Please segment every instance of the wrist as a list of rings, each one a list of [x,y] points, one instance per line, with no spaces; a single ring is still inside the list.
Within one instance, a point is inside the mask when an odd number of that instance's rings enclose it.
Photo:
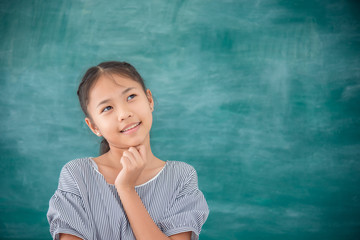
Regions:
[[[135,192],[135,188],[134,186],[130,186],[118,185],[120,186],[115,186],[119,195],[121,194],[119,193],[124,194],[128,194],[134,192]]]

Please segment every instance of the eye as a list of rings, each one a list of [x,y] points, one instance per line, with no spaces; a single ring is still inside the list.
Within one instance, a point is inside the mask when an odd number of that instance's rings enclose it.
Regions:
[[[102,112],[106,112],[112,109],[112,107],[110,106],[105,107],[102,111]]]
[[[133,99],[136,95],[137,94],[132,94],[128,96],[127,99],[128,101]]]

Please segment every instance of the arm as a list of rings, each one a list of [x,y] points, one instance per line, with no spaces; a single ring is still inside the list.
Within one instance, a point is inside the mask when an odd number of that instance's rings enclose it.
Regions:
[[[82,171],[77,171],[78,161],[73,161],[72,163],[64,166],[60,175],[58,188],[55,193],[51,198],[49,202],[49,208],[47,213],[47,217],[50,227],[50,232],[53,238],[59,239],[60,233],[65,233],[77,236],[83,239],[90,239],[93,234],[93,230],[91,223],[88,219],[88,215],[84,208],[84,202],[78,186],[78,182],[74,178]]]
[[[73,235],[67,234],[60,234],[60,240],[82,240],[82,239]]]
[[[140,198],[137,194],[135,189],[119,189],[118,192],[120,196],[124,208],[135,236],[137,240],[145,239],[168,240],[166,239],[179,240],[190,240],[191,232],[187,232],[178,234],[168,237],[160,230],[149,215]]]
[[[157,226],[147,211],[140,198],[135,190],[135,183],[145,166],[146,162],[145,148],[142,146],[139,151],[135,148],[130,148],[129,151],[125,151],[121,160],[123,168],[120,172],[115,181],[115,185],[128,218],[132,229],[137,240],[147,239],[146,240],[152,239],[155,240],[166,240],[170,239],[175,240],[190,240],[191,236],[191,232],[186,232],[174,235],[170,237],[166,236]]]
[[[191,235],[191,232],[185,232],[187,233],[182,233],[174,235],[169,238],[165,237],[164,239],[181,240],[190,239]],[[60,240],[82,240],[82,239],[73,235],[67,234],[60,234]],[[160,231],[157,227],[155,224],[156,229]],[[141,223],[138,225],[143,224],[147,224],[145,223]],[[153,222],[151,218],[152,224]],[[146,226],[148,225],[144,225],[142,226]],[[165,234],[160,233],[163,235]],[[142,203],[141,205],[143,206]],[[146,234],[145,232],[144,234]],[[161,239],[160,237],[159,239]],[[146,212],[146,209],[145,210]],[[150,230],[151,232],[151,229]]]

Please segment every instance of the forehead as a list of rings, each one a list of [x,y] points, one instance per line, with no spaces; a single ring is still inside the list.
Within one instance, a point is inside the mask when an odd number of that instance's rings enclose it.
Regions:
[[[110,98],[114,96],[118,96],[123,91],[128,88],[135,88],[140,90],[141,89],[141,85],[137,82],[128,77],[119,75],[111,74],[113,75],[107,74],[103,74],[103,75],[99,77],[99,78],[91,88],[89,92],[89,104],[94,103],[101,101],[105,98]]]
[[[100,76],[94,85],[93,88],[94,88],[98,87],[96,85],[100,86],[105,85],[110,85],[117,86],[123,88],[139,86],[141,87],[141,85],[136,81],[127,76],[117,74],[113,74],[105,73]]]

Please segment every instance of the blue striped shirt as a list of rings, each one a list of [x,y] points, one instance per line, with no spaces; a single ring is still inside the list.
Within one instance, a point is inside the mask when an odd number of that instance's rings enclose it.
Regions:
[[[98,170],[96,163],[90,158],[83,158],[68,162],[62,169],[57,190],[50,200],[47,216],[50,226],[50,232],[54,240],[59,238],[59,233],[71,234],[87,240],[135,239],[134,235],[119,197],[114,185],[108,184],[103,176]],[[183,162],[173,161],[167,161],[164,168],[153,178],[144,184],[134,187],[154,222],[165,235],[169,236],[180,233],[191,231],[192,235],[191,239],[198,239],[202,226],[205,222],[209,213],[208,206],[202,193],[198,188],[197,174],[193,167]]]

